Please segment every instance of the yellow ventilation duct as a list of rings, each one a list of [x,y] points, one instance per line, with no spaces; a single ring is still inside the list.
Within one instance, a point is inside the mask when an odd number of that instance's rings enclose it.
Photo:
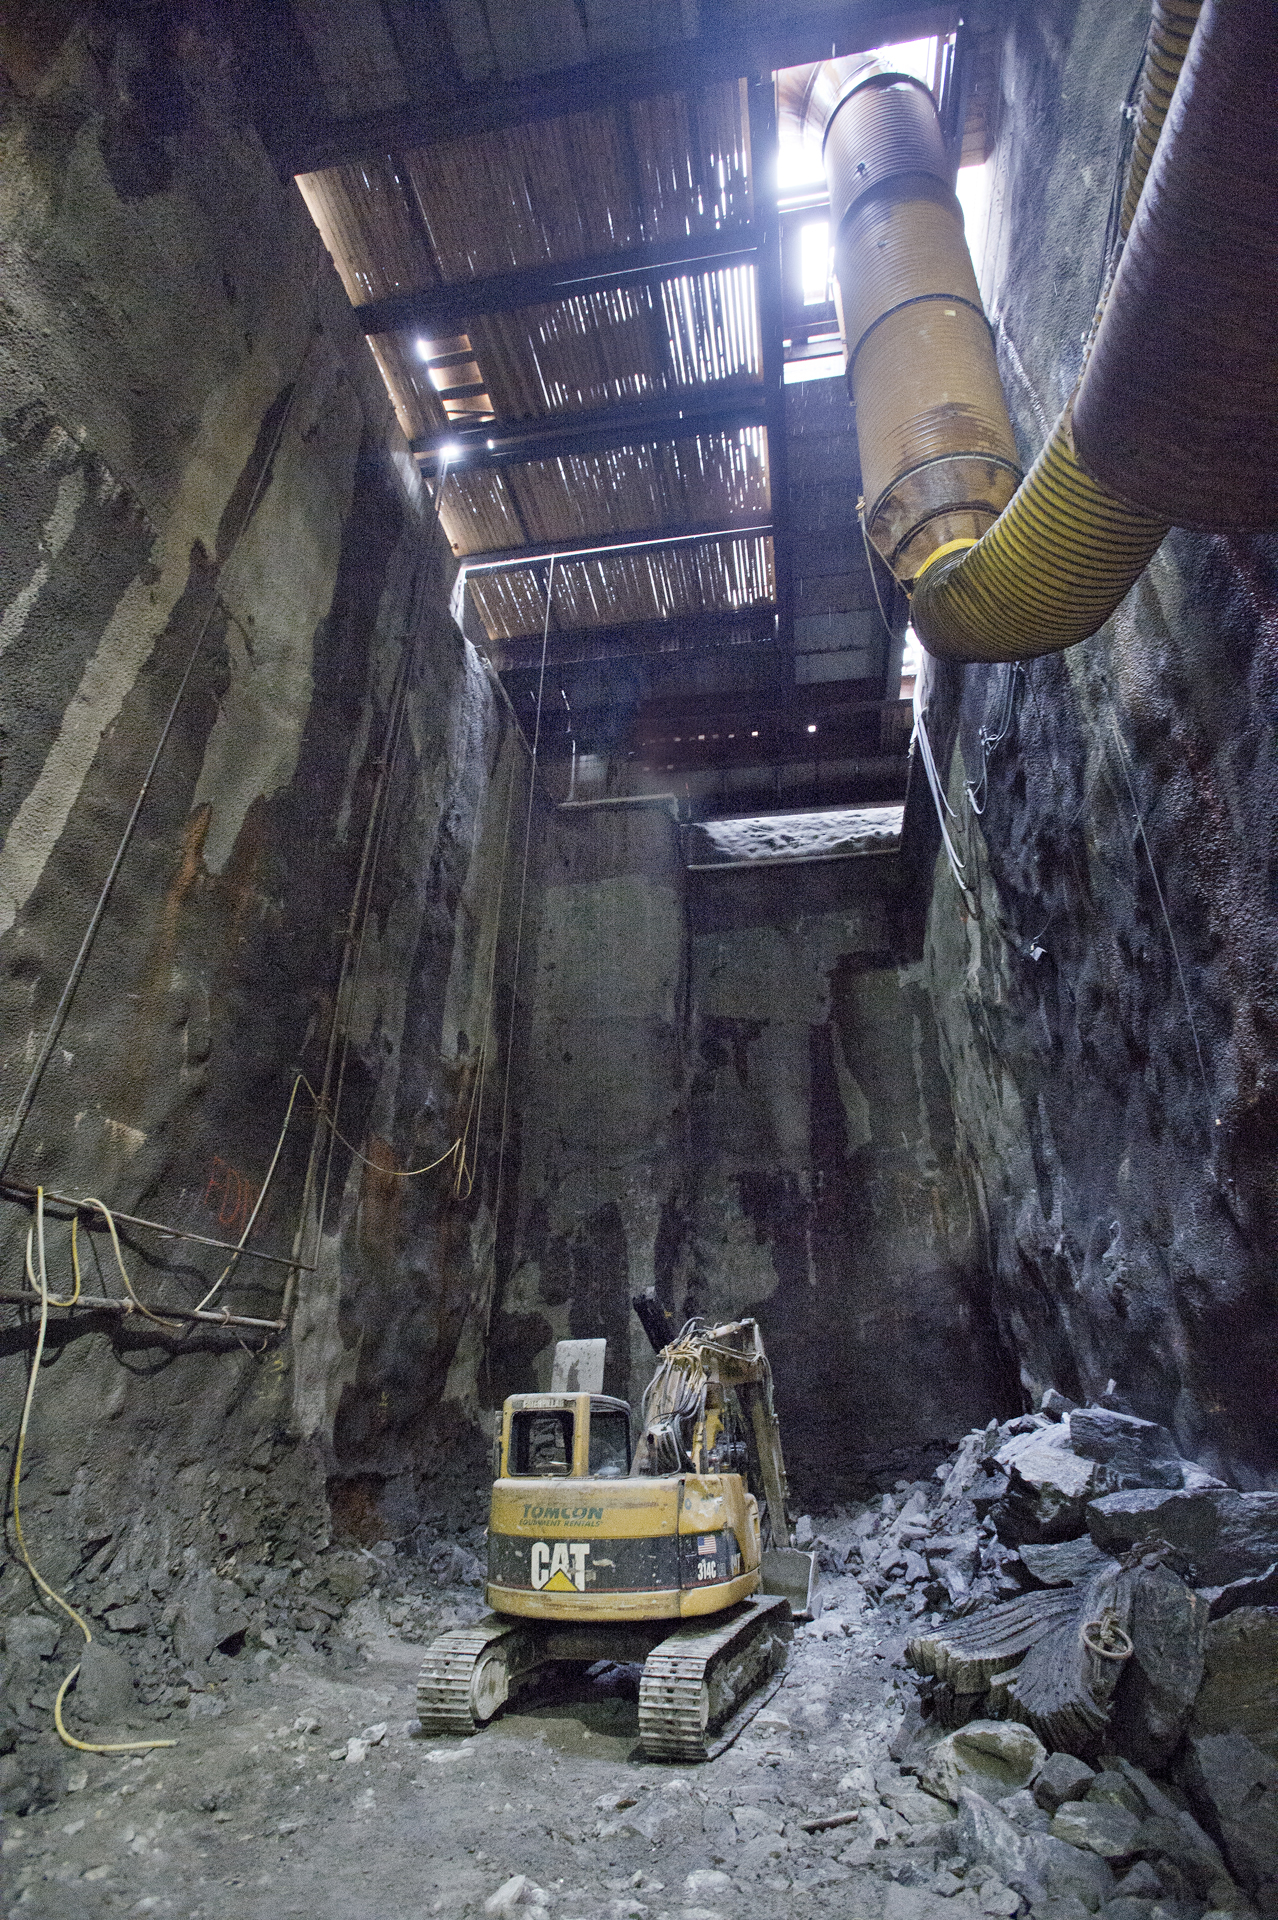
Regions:
[[[908,584],[937,553],[980,538],[1010,499],[1022,477],[992,345],[967,247],[934,101],[922,82],[896,74],[877,73],[853,81],[834,107],[823,138],[840,306],[861,461],[866,533],[899,579]]]
[[[1165,536],[1167,517],[1126,501],[1086,472],[1074,447],[1072,400],[1019,488],[1014,443],[945,159],[935,106],[927,89],[898,75],[854,77],[836,101],[824,134],[836,262],[867,508],[867,531],[912,597],[912,623],[930,653],[961,660],[1002,661],[1030,657],[1070,646],[1094,633],[1123,598]],[[1198,8],[1194,0],[1156,0],[1122,223],[1124,232],[1138,203]],[[1263,0],[1244,0],[1234,11],[1259,15]]]

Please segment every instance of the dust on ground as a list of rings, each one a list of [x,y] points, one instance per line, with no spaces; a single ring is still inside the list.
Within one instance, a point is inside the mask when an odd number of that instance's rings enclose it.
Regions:
[[[70,1756],[56,1801],[5,1822],[4,1911],[20,1920],[134,1914],[246,1920],[419,1920],[419,1916],[517,1914],[535,1920],[709,1920],[748,1906],[765,1920],[809,1912],[915,1920],[933,1907],[935,1875],[949,1871],[935,1841],[884,1806],[890,1844],[855,1838],[855,1827],[805,1835],[798,1823],[858,1802],[838,1785],[853,1766],[905,1787],[886,1751],[911,1687],[899,1662],[906,1617],[869,1605],[852,1577],[825,1578],[823,1617],[799,1630],[781,1688],[726,1754],[702,1766],[678,1769],[645,1761],[638,1750],[637,1705],[622,1676],[559,1675],[472,1738],[423,1738],[414,1711],[422,1634],[482,1611],[473,1588],[438,1595],[429,1620],[401,1598],[366,1595],[326,1653],[299,1647],[250,1682],[233,1675],[154,1731],[176,1736],[176,1747],[133,1757]],[[953,1920],[978,1901],[970,1892],[943,1902]]]

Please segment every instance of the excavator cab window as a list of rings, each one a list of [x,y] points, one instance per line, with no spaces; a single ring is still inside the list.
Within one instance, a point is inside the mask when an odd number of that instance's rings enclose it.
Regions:
[[[591,1408],[588,1468],[591,1477],[626,1477],[630,1467],[629,1418],[623,1410]]]
[[[546,1476],[568,1476],[572,1469],[574,1426],[574,1416],[570,1410],[517,1411],[512,1417],[509,1456],[509,1472],[513,1475]]]

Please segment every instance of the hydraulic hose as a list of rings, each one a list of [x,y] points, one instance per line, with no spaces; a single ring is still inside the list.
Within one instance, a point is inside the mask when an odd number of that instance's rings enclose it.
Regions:
[[[988,534],[966,551],[952,549],[915,581],[910,617],[927,650],[942,657],[991,662],[1033,657],[1075,645],[1095,633],[1127,594],[1165,537],[1170,517],[1136,505],[1090,473],[1080,457],[1074,434],[1075,409],[1083,395],[1076,389],[1012,503]],[[1155,0],[1119,231],[1126,234],[1138,206],[1199,12],[1200,0]],[[1089,361],[1079,387],[1087,385]]]
[[[1167,532],[1166,522],[1125,505],[1090,478],[1076,458],[1071,431],[1071,406],[1066,407],[1020,489],[989,532],[963,552],[941,553],[913,587],[911,618],[916,632],[931,654],[960,660],[1010,661],[1064,649],[1089,637],[1108,618],[1146,566]]]
[[[1129,232],[1202,5],[1202,0],[1154,0],[1149,42],[1141,82],[1133,146],[1120,217],[1120,233],[1125,238]]]
[[[995,519],[986,512],[986,528],[962,525],[956,513],[971,506],[968,488],[958,488],[946,510],[938,506],[890,543],[872,533],[912,597],[912,624],[930,653],[960,660],[1007,661],[1064,649],[1092,635],[1118,605],[1158,548],[1171,517],[1095,478],[1082,464],[1073,433],[1076,396],[1066,407],[1030,472]],[[865,340],[848,321],[862,283],[891,277],[881,234],[875,245],[854,247],[857,199],[940,199],[928,177],[926,195],[917,191],[919,174],[935,177],[932,129],[923,130],[918,101],[909,100],[916,146],[910,150],[904,114],[890,133],[856,151],[831,135],[840,120],[855,131],[847,101],[876,84],[885,108],[906,94],[879,76],[855,83],[835,109],[825,144],[833,215],[840,222],[836,253],[856,400],[860,398],[855,369]],[[1156,0],[1121,225],[1124,229],[1139,206],[1164,119],[1181,111],[1169,106],[1189,41],[1196,0]],[[889,153],[898,165],[899,181],[883,166],[858,195],[846,183],[875,175],[877,151]],[[1264,0],[1242,0],[1238,12],[1258,12]],[[961,399],[954,411],[969,411]]]

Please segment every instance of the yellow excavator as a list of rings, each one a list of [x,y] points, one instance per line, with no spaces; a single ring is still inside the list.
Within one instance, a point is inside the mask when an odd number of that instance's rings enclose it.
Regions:
[[[815,1557],[794,1548],[787,1508],[787,1486],[768,1360],[754,1319],[714,1327],[694,1318],[670,1341],[662,1310],[650,1293],[633,1302],[660,1359],[643,1401],[641,1434],[632,1448],[630,1406],[602,1392],[605,1341],[559,1342],[549,1392],[513,1395],[503,1406],[490,1509],[486,1616],[473,1627],[448,1631],[428,1648],[417,1691],[424,1731],[468,1734],[486,1723],[552,1662],[642,1664],[639,1692],[640,1745],[647,1757],[684,1763],[708,1760],[727,1747],[779,1683],[796,1617],[812,1616],[816,1583]]]

